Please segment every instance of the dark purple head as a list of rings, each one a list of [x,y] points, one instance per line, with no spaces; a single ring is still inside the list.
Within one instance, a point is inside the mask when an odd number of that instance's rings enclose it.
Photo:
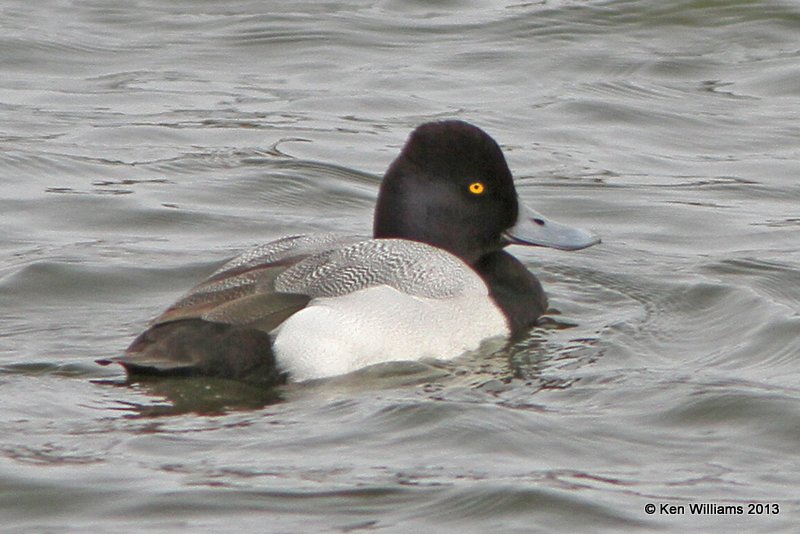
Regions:
[[[511,243],[547,246],[569,249],[583,248],[599,241],[591,234],[554,223],[519,204],[511,173],[499,146],[491,137],[479,128],[461,121],[445,121],[423,124],[413,131],[401,153],[389,167],[381,185],[374,218],[374,238],[400,238],[424,242],[451,252],[473,265],[484,255],[498,250]]]

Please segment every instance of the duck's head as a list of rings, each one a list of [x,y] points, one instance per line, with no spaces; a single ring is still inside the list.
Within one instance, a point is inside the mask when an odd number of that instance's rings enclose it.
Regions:
[[[577,250],[599,243],[599,238],[591,232],[554,222],[520,203],[511,174],[500,147],[488,134],[473,125],[460,121],[445,121],[423,124],[413,131],[401,153],[388,168],[381,185],[374,218],[374,238],[399,238],[424,242],[446,250],[473,264],[483,256],[511,244],[551,247],[566,250]]]

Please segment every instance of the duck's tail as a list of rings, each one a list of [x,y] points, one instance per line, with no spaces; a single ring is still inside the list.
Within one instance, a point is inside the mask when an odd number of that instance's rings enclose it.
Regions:
[[[154,325],[135,339],[122,356],[96,360],[98,364],[105,365],[117,363],[124,367],[129,376],[144,375],[169,376],[204,376],[256,382],[274,386],[286,381],[286,375],[279,370],[271,347],[272,341],[268,333],[251,327],[226,324],[193,318],[173,321]]]

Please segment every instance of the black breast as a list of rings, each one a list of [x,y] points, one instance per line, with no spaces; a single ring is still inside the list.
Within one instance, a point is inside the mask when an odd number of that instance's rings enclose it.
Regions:
[[[513,256],[504,251],[498,251],[482,256],[474,266],[476,270],[488,286],[491,296],[505,314],[513,338],[518,336],[532,327],[536,321],[546,310],[548,305],[546,296],[538,279]]]

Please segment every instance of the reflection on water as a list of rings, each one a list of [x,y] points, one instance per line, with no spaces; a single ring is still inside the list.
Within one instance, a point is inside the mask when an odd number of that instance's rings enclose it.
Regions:
[[[149,397],[160,399],[145,403],[131,402],[122,402],[119,410],[128,411],[144,417],[154,417],[194,413],[200,415],[223,415],[231,411],[259,409],[282,400],[280,392],[274,388],[264,388],[251,384],[221,379],[195,378],[173,378],[149,379],[144,378],[128,381],[114,381],[104,380],[94,382],[101,385],[138,389]]]

